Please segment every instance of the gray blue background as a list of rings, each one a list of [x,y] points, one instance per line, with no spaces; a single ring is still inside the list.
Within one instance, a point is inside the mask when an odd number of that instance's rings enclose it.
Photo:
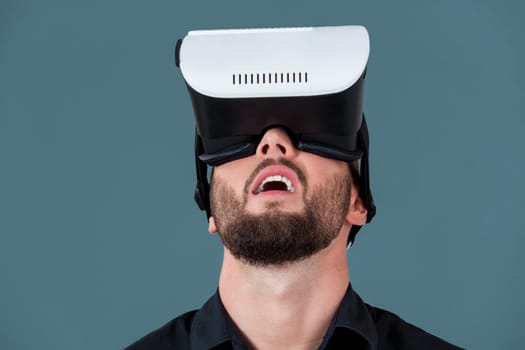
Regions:
[[[366,91],[366,111],[371,133],[372,186],[379,211],[374,222],[362,230],[348,254],[353,285],[367,302],[393,311],[430,332],[470,349],[522,349],[525,342],[523,179],[524,58],[524,7],[520,1],[192,1],[28,1],[0,0],[0,349],[119,349],[185,311],[199,307],[216,288],[222,250],[219,238],[207,234],[205,217],[191,201],[194,188],[192,111],[181,75],[172,62],[175,41],[191,29],[366,24],[372,40]]]

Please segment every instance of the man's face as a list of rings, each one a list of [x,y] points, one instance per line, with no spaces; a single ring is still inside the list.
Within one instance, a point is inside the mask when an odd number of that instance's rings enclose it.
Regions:
[[[211,189],[211,210],[213,219],[210,226],[215,225],[226,248],[237,258],[249,264],[262,266],[277,265],[304,259],[326,248],[339,234],[351,208],[351,179],[348,163],[318,156],[296,150],[288,136],[282,129],[273,128],[265,133],[254,155],[217,166],[214,170]]]

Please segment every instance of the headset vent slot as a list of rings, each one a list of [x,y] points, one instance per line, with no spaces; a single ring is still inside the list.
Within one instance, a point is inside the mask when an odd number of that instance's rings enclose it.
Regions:
[[[266,84],[270,85],[283,84],[303,84],[308,82],[308,72],[271,72],[267,73],[234,73],[232,76],[232,85],[255,85]]]

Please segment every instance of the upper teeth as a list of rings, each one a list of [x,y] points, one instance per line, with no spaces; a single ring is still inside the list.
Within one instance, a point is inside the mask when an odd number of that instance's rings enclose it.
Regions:
[[[269,176],[264,179],[259,186],[256,192],[258,193],[262,192],[265,184],[269,182],[273,182],[276,181],[281,182],[285,184],[288,192],[294,192],[295,190],[290,180],[284,176],[278,175],[272,175],[274,176]]]

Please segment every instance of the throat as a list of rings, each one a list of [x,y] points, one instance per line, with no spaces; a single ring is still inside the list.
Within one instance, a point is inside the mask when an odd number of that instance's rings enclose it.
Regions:
[[[239,330],[246,343],[251,347],[257,349],[318,349],[321,344],[336,310],[337,304],[329,308],[323,303],[313,300],[298,298],[287,294],[268,299],[263,298],[256,300],[252,300],[252,305],[246,304],[241,300],[236,300],[237,307],[225,307],[234,323]]]
[[[261,349],[317,349],[322,341],[348,286],[348,274],[344,269],[330,270],[321,274],[317,267],[305,261],[278,268],[256,268],[240,264],[226,253],[219,285],[219,290],[225,309],[245,340],[252,348]],[[346,273],[332,276],[335,271]],[[330,266],[338,265],[331,261]]]

